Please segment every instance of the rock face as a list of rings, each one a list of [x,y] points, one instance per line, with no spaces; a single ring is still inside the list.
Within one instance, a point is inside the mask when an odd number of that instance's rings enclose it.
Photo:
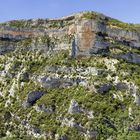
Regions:
[[[75,41],[75,38],[73,38],[72,45],[71,53],[71,57],[74,58],[77,56],[77,45]]]
[[[0,26],[0,54],[15,50],[18,46],[22,44],[24,46],[29,49],[38,49],[46,51],[58,50],[63,49],[71,49],[71,57],[74,58],[78,56],[89,56],[97,54],[104,55],[109,54],[110,50],[110,46],[118,44],[121,45],[125,45],[130,48],[134,48],[139,49],[140,45],[140,35],[135,25],[131,25],[121,22],[101,14],[96,13],[92,12],[82,12],[80,13],[74,14],[70,16],[58,19],[42,20],[44,19],[38,20],[30,20],[12,21],[5,23]],[[139,56],[135,54],[125,53],[127,54],[119,54],[115,56],[136,64],[139,64]],[[43,38],[47,36],[47,40],[40,42],[41,38],[37,40],[38,36]],[[130,26],[130,30],[128,27]],[[114,40],[112,41],[109,40]]]
[[[140,55],[129,52],[130,53],[122,54],[118,54],[114,57],[119,58],[126,60],[131,63],[133,63],[139,65],[140,65]]]

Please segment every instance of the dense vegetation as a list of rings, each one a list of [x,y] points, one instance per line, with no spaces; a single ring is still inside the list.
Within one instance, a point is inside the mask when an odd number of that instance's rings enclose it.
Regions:
[[[136,24],[133,24],[125,23],[115,19],[110,19],[107,21],[107,25],[112,26],[113,26],[124,29],[130,31],[128,30],[140,33],[139,29],[138,31],[137,29],[135,25]]]
[[[80,86],[75,86],[68,88],[62,88],[52,89],[48,90],[41,87],[41,85],[35,82],[30,79],[24,82],[20,82],[20,79],[12,79],[6,75],[5,79],[5,83],[1,83],[1,91],[5,97],[1,98],[0,107],[0,114],[1,124],[0,137],[6,137],[6,130],[10,131],[11,135],[9,139],[32,139],[26,132],[24,127],[15,117],[9,118],[4,118],[6,112],[12,112],[15,116],[19,116],[23,119],[28,118],[29,123],[41,129],[46,132],[56,133],[60,136],[66,134],[70,139],[74,139],[76,140],[80,139],[84,139],[84,135],[76,129],[66,126],[62,127],[61,122],[56,119],[61,116],[70,118],[74,118],[76,122],[81,124],[84,127],[88,129],[93,129],[98,132],[97,139],[103,139],[111,138],[120,140],[121,139],[132,139],[136,140],[140,135],[139,133],[135,132],[128,131],[129,125],[139,122],[139,107],[133,103],[133,99],[130,94],[126,90],[118,91],[114,88],[104,95],[91,91],[87,88]],[[17,74],[25,68],[27,72],[31,75],[40,74],[44,74],[44,67],[48,65],[56,65],[74,67],[87,67],[89,66],[106,69],[108,68],[104,62],[105,59],[111,60],[113,58],[107,57],[109,58],[98,56],[89,58],[79,59],[70,59],[68,55],[70,53],[67,51],[63,51],[54,53],[51,57],[44,56],[41,52],[35,51],[27,51],[23,49],[23,50],[18,51],[7,54],[0,58],[1,70],[5,69],[4,63],[6,59],[11,66],[8,71],[9,73],[13,73]],[[140,70],[138,66],[133,64],[130,64],[122,60],[121,60],[115,65],[116,71],[107,70],[110,76],[114,77],[118,76],[121,81],[128,80],[126,81],[134,82],[138,87],[140,82],[139,75]],[[51,113],[46,113],[44,112],[40,113],[35,111],[34,107],[26,108],[22,108],[22,103],[26,98],[28,93],[33,90],[43,90],[46,94],[36,102],[36,106],[44,104],[47,107],[54,105],[56,106],[55,112]],[[68,110],[69,106],[72,99],[76,100],[80,106],[93,111],[94,118],[90,119],[80,113],[70,114],[69,115]],[[102,74],[104,75],[91,76],[90,81],[92,83],[98,83],[98,85],[105,83],[110,83],[111,81],[107,79],[108,74]],[[15,90],[15,96],[11,97],[9,95],[9,91],[14,81],[18,83],[18,86]],[[131,105],[134,111],[133,119],[128,117],[128,109]],[[109,120],[115,127],[108,125],[105,120]],[[10,99],[10,104],[5,108],[6,100]],[[123,99],[118,98],[114,99],[114,95],[119,96]],[[123,72],[131,74],[129,75],[123,75],[122,76]],[[136,72],[132,72],[132,68],[136,68]],[[30,114],[30,118],[26,117]],[[63,75],[63,72],[58,74]]]
[[[91,19],[97,19],[98,16],[99,18],[99,14],[94,12],[87,12],[83,13],[83,14],[82,18]]]

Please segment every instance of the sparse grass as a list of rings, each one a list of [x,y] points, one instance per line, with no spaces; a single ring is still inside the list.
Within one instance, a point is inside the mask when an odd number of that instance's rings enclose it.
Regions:
[[[138,30],[136,29],[134,24],[125,23],[115,19],[108,19],[107,23],[106,24],[110,26],[113,26],[127,30],[133,31],[139,33],[140,33],[140,30]]]

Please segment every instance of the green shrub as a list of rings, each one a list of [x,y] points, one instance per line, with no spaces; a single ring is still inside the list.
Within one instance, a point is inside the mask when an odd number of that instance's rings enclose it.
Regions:
[[[128,30],[134,31],[140,33],[140,30],[138,30],[136,29],[134,24],[125,23],[115,19],[108,19],[107,23],[106,24],[110,26],[115,26],[123,29]]]
[[[15,27],[18,28],[24,28],[26,24],[26,21],[24,20],[14,20],[9,22],[9,26]]]
[[[98,14],[94,12],[87,12],[83,14],[82,18],[91,19],[96,19],[98,16]]]

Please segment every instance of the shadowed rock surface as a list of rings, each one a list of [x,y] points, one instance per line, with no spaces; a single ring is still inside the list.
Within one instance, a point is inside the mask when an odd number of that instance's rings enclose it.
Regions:
[[[29,93],[26,101],[25,102],[25,107],[29,107],[33,105],[40,97],[41,99],[41,97],[43,94],[43,92],[39,91],[33,91]]]

